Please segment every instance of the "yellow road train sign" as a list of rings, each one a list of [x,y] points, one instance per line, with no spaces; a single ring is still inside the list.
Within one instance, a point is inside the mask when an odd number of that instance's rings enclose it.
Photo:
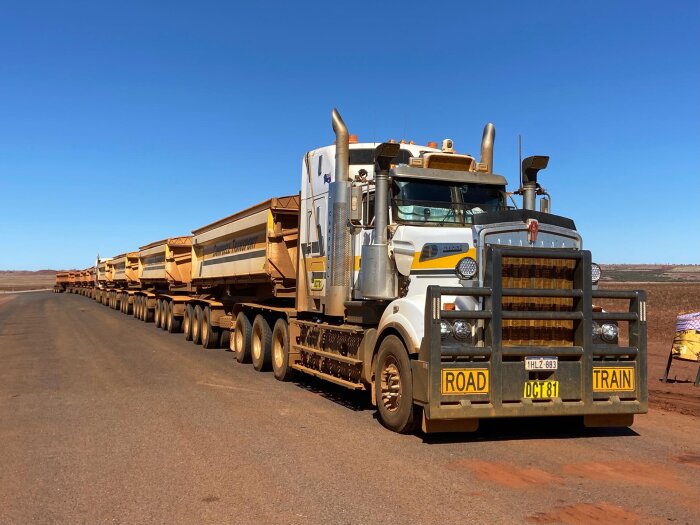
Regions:
[[[442,394],[451,395],[478,394],[487,394],[489,390],[489,373],[488,369],[443,369],[441,373],[441,390]]]
[[[593,392],[612,391],[633,391],[635,388],[635,369],[632,367],[593,367]]]

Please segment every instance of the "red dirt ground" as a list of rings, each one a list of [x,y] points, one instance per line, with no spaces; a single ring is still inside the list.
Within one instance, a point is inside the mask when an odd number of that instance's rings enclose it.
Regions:
[[[675,318],[680,312],[700,311],[700,283],[604,283],[601,288],[610,289],[641,289],[647,292],[648,368],[649,400],[651,406],[688,415],[700,416],[700,387],[693,387],[699,364],[685,361],[674,360],[668,377],[673,382],[663,383],[659,380],[663,375],[675,332]],[[613,302],[602,302],[602,306],[607,310],[613,310]],[[621,333],[624,338],[626,330],[622,326]]]

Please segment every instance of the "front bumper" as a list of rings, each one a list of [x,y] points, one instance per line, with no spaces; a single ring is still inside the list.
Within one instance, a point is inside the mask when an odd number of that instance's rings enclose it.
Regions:
[[[441,421],[505,417],[553,416],[601,416],[646,413],[648,405],[646,346],[646,304],[644,291],[604,291],[591,289],[590,252],[573,250],[489,247],[486,258],[487,270],[484,288],[470,288],[429,286],[426,297],[425,334],[418,359],[413,362],[414,401],[423,407],[426,420]],[[502,288],[501,265],[503,257],[567,259],[575,259],[573,289]],[[550,321],[573,321],[573,344],[566,346],[506,346],[502,344],[502,321],[512,319]],[[515,311],[501,309],[502,297],[572,298],[573,311]],[[483,341],[472,345],[441,339],[440,324],[443,319],[462,319],[483,324]],[[628,323],[628,345],[624,346],[593,343],[592,322],[618,321]],[[442,310],[442,295],[480,297],[484,309],[473,311]],[[534,380],[558,381],[558,396],[544,399],[529,399],[525,393],[525,383]],[[533,372],[525,370],[524,361],[527,356],[557,356],[559,365],[557,371]],[[627,300],[627,311],[609,312],[592,312],[593,299]],[[465,381],[472,381],[474,386],[461,393],[446,393],[443,387],[445,377],[453,379],[457,373]]]

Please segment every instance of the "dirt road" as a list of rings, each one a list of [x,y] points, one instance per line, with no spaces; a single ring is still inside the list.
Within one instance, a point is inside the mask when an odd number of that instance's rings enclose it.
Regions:
[[[700,421],[695,417],[653,407],[648,415],[639,417],[631,431],[587,431],[569,422],[532,420],[486,424],[476,435],[400,436],[381,428],[365,398],[306,379],[296,383],[282,383],[237,363],[224,350],[204,350],[185,341],[182,335],[169,334],[78,295],[39,293],[22,295],[0,306],[0,523],[393,523],[697,523],[700,519],[697,480],[700,476]]]

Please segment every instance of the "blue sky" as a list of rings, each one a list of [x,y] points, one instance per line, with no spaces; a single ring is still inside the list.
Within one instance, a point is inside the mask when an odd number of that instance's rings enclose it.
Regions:
[[[700,2],[674,2],[367,2],[307,4],[291,2],[25,2],[3,3],[0,28],[0,269],[82,268],[91,265],[96,254],[111,256],[165,237],[182,234],[272,196],[298,193],[302,155],[306,150],[333,142],[329,111],[337,105],[349,127],[362,140],[411,139],[419,143],[451,137],[459,151],[477,154],[483,125],[490,120],[496,125],[495,168],[517,187],[517,136],[522,133],[524,154],[548,154],[552,158],[540,181],[553,195],[554,212],[574,218],[594,259],[599,262],[700,263]]]

